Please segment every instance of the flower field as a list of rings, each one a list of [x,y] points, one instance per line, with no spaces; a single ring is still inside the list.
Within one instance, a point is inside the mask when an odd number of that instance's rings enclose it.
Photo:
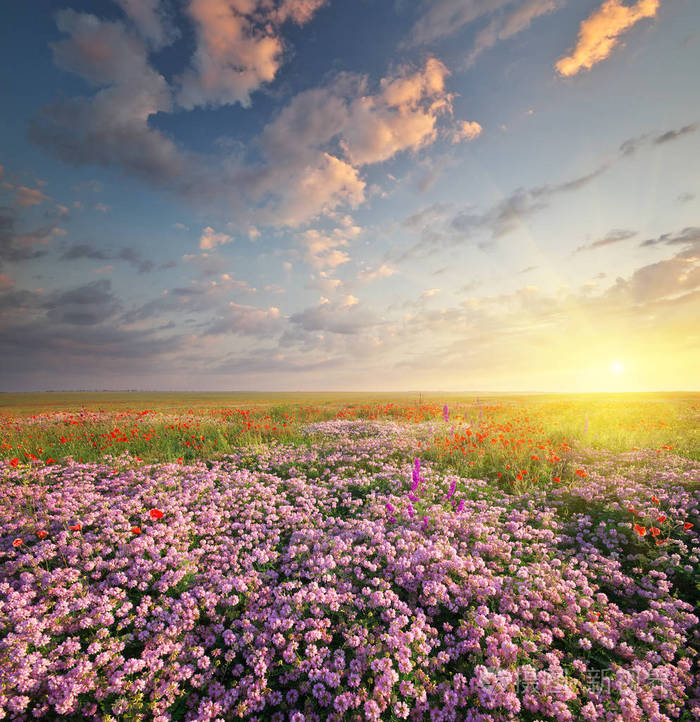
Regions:
[[[700,467],[698,436],[700,398],[677,399],[575,399],[341,403],[124,409],[89,408],[4,414],[0,427],[0,719],[187,720],[655,720],[700,720],[700,533]]]

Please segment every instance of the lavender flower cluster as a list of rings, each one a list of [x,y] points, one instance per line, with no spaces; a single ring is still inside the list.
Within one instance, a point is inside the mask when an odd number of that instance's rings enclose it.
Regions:
[[[573,489],[517,495],[504,493],[485,481],[445,475],[418,460],[415,441],[388,428],[369,435],[331,421],[328,434],[307,447],[271,445],[207,463],[139,466],[118,458],[99,464],[2,466],[0,510],[0,718],[12,720],[85,718],[95,720],[267,720],[296,722],[355,720],[674,720],[700,717],[700,676],[697,669],[698,619],[691,603],[678,594],[674,569],[697,567],[698,527],[661,551],[669,565],[641,562],[631,521],[616,517],[615,504],[644,506],[653,491],[672,514],[697,510],[699,498],[691,467],[661,465],[650,456],[640,473],[590,474]],[[587,505],[608,511],[611,522],[602,527]],[[608,684],[590,684],[604,668]],[[576,496],[586,502],[578,512],[570,500]]]

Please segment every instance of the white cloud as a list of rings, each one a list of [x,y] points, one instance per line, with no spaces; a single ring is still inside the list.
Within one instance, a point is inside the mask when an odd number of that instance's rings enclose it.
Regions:
[[[190,66],[181,77],[178,101],[187,110],[198,106],[216,106],[239,103],[245,107],[249,106],[251,93],[274,79],[282,61],[283,42],[279,34],[279,25],[288,19],[300,24],[308,22],[324,0],[286,0],[277,8],[267,0],[190,0],[185,10],[195,25],[197,46]]]
[[[229,243],[233,241],[233,237],[221,232],[216,232],[212,227],[208,226],[204,228],[204,229],[200,237],[199,246],[201,249],[206,250],[211,249],[217,246]]]
[[[451,142],[456,143],[473,140],[479,137],[483,130],[482,126],[477,122],[473,121],[459,121],[451,136]]]

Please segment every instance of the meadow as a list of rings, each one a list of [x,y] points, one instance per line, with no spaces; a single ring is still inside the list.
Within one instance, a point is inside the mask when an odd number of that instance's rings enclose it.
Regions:
[[[129,720],[557,720],[688,720],[700,718],[700,533],[700,394],[579,395],[329,394],[120,394],[48,393],[0,395],[0,719]]]

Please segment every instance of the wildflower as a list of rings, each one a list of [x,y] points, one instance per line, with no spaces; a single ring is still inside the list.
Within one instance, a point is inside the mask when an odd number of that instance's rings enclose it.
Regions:
[[[651,499],[653,503],[659,504],[659,499],[654,495],[652,495]]]
[[[691,529],[694,525],[693,523],[689,522],[685,522],[684,525],[684,529],[687,530]]]
[[[453,480],[451,484],[450,489],[447,495],[446,499],[448,500],[454,495],[456,488],[456,484],[457,484],[456,480]]]
[[[82,529],[82,525],[79,521],[75,524],[70,526],[69,529],[73,531],[81,531]]]
[[[584,478],[587,476],[586,472],[582,469],[577,469],[575,472],[576,475],[582,478]]]
[[[385,504],[387,510],[391,513],[395,512],[394,511],[394,508],[392,504],[388,502]]]
[[[42,539],[46,538],[48,535],[48,531],[44,530],[38,530],[36,533],[39,538]]]
[[[670,539],[670,537],[663,539],[657,539],[656,541],[656,545],[658,546],[666,544]]]
[[[49,457],[46,461],[45,463],[48,465],[51,465],[57,463],[56,460],[51,457]]]
[[[140,527],[136,526],[135,526],[131,528],[131,532],[136,535],[140,534],[141,532],[141,531]]]
[[[561,478],[557,476],[558,477],[554,477],[553,480],[555,483],[559,483],[561,482]]]
[[[638,524],[638,523],[634,525],[634,529],[640,536],[644,536],[645,535],[647,530],[645,526]]]
[[[660,534],[660,529],[656,527],[652,526],[649,531],[654,538]]]
[[[446,403],[443,408],[443,418],[446,423],[448,422],[449,418],[449,411],[448,406]]]
[[[17,467],[19,463],[19,459],[17,458],[12,458],[9,463],[13,467]]]
[[[160,510],[156,508],[152,508],[149,513],[152,519],[156,520],[161,519],[164,515],[164,513]]]
[[[657,517],[657,522],[659,523],[663,523],[666,519],[667,517],[664,515],[659,515],[661,516]]]
[[[420,459],[415,457],[414,462],[414,468],[412,474],[412,479],[411,492],[415,491],[419,486],[421,481],[420,474]]]
[[[600,613],[595,611],[591,611],[590,613],[589,611],[589,620],[592,622],[597,622],[600,616]]]
[[[17,548],[23,544],[23,540],[20,538],[15,538],[12,543],[13,547]]]

